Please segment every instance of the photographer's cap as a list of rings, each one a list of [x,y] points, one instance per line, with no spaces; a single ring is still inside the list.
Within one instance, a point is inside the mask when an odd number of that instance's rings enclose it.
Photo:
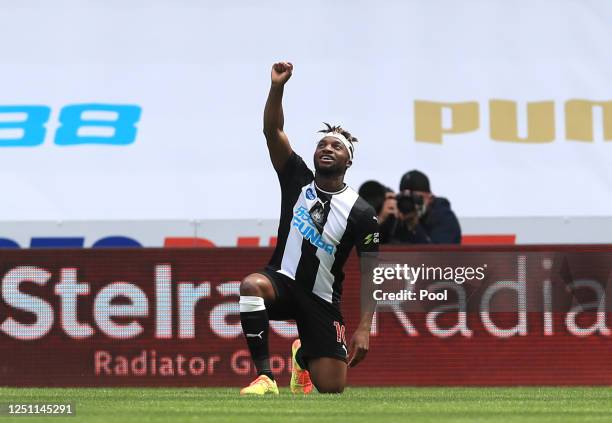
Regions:
[[[423,173],[417,170],[411,170],[403,175],[400,182],[400,192],[405,190],[416,191],[420,191],[424,192],[431,193],[429,180],[427,176]]]

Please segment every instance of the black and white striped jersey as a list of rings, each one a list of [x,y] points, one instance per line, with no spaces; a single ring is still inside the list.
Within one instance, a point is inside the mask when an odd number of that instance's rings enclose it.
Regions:
[[[346,185],[338,192],[326,192],[316,186],[313,173],[300,156],[293,152],[282,171],[278,173],[282,194],[281,210],[276,249],[269,263],[269,267],[287,276],[327,302],[339,305],[344,277],[343,267],[354,245],[358,254],[378,251],[379,239],[378,221],[374,209],[352,189]]]

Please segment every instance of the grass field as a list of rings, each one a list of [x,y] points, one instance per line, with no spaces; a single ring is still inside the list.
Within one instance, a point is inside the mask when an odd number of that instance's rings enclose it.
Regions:
[[[244,398],[237,396],[237,389],[215,388],[157,388],[66,389],[46,388],[28,389],[0,388],[0,403],[53,403],[70,402],[76,405],[76,417],[60,418],[54,417],[49,421],[134,422],[267,422],[332,422],[345,421],[353,423],[386,421],[393,422],[522,422],[612,422],[612,388],[594,388],[350,388],[341,395],[327,395],[293,396],[285,388],[278,397]],[[12,417],[0,416],[0,421],[48,421],[43,417]]]

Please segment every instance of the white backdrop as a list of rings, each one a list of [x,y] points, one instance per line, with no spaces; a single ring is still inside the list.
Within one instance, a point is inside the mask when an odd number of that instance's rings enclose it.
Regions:
[[[347,173],[347,181],[356,188],[366,179],[376,179],[396,189],[402,173],[417,167],[430,176],[434,193],[448,197],[460,217],[573,216],[612,216],[612,141],[604,140],[602,112],[595,111],[593,142],[566,141],[563,106],[568,99],[612,101],[612,2],[592,0],[551,0],[325,1],[298,2],[237,0],[233,1],[29,1],[5,0],[0,3],[2,50],[0,62],[0,105],[48,105],[52,111],[44,144],[34,147],[0,147],[0,176],[2,183],[1,220],[108,219],[277,219],[280,200],[276,177],[268,160],[262,129],[262,112],[269,84],[269,68],[274,60],[288,59],[296,66],[285,92],[286,129],[295,148],[309,164],[321,121],[341,123],[360,139],[353,168]],[[135,142],[126,146],[93,145],[59,146],[53,143],[59,110],[66,105],[82,103],[133,104],[143,108]],[[493,99],[514,100],[518,105],[519,135],[527,134],[526,102],[554,101],[556,133],[553,142],[529,144],[491,140],[488,102]],[[442,144],[415,141],[414,101],[479,102],[480,129],[469,133],[445,135]],[[445,111],[443,122],[447,129],[453,120]]]

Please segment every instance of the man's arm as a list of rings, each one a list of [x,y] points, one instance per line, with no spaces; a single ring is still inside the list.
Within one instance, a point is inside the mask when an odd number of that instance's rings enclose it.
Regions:
[[[391,242],[397,223],[398,212],[397,205],[396,194],[393,192],[387,192],[380,212],[378,215],[378,219],[380,234],[380,243],[383,244]]]
[[[368,257],[365,264],[361,258],[361,270],[362,276],[361,285],[361,307],[360,320],[357,328],[352,336],[349,347],[350,357],[348,363],[348,367],[354,367],[365,358],[369,350],[369,337],[374,313],[376,309],[376,302],[372,295],[372,284],[371,280],[372,270],[375,266],[373,257]]]
[[[349,367],[354,367],[365,358],[369,350],[369,335],[373,317],[376,307],[376,302],[373,297],[373,285],[372,281],[373,269],[378,265],[379,233],[379,227],[373,209],[368,213],[364,214],[364,218],[361,223],[361,230],[356,241],[357,252],[360,258],[360,263],[361,279],[360,283],[361,307],[361,315],[359,324],[351,339],[349,347]]]
[[[273,166],[277,172],[281,172],[290,156],[292,151],[288,138],[283,130],[284,122],[284,118],[282,106],[282,99],[285,84],[292,75],[293,65],[288,62],[280,62],[273,65],[271,73],[271,85],[264,111],[264,126],[263,131],[266,138],[270,156]]]

